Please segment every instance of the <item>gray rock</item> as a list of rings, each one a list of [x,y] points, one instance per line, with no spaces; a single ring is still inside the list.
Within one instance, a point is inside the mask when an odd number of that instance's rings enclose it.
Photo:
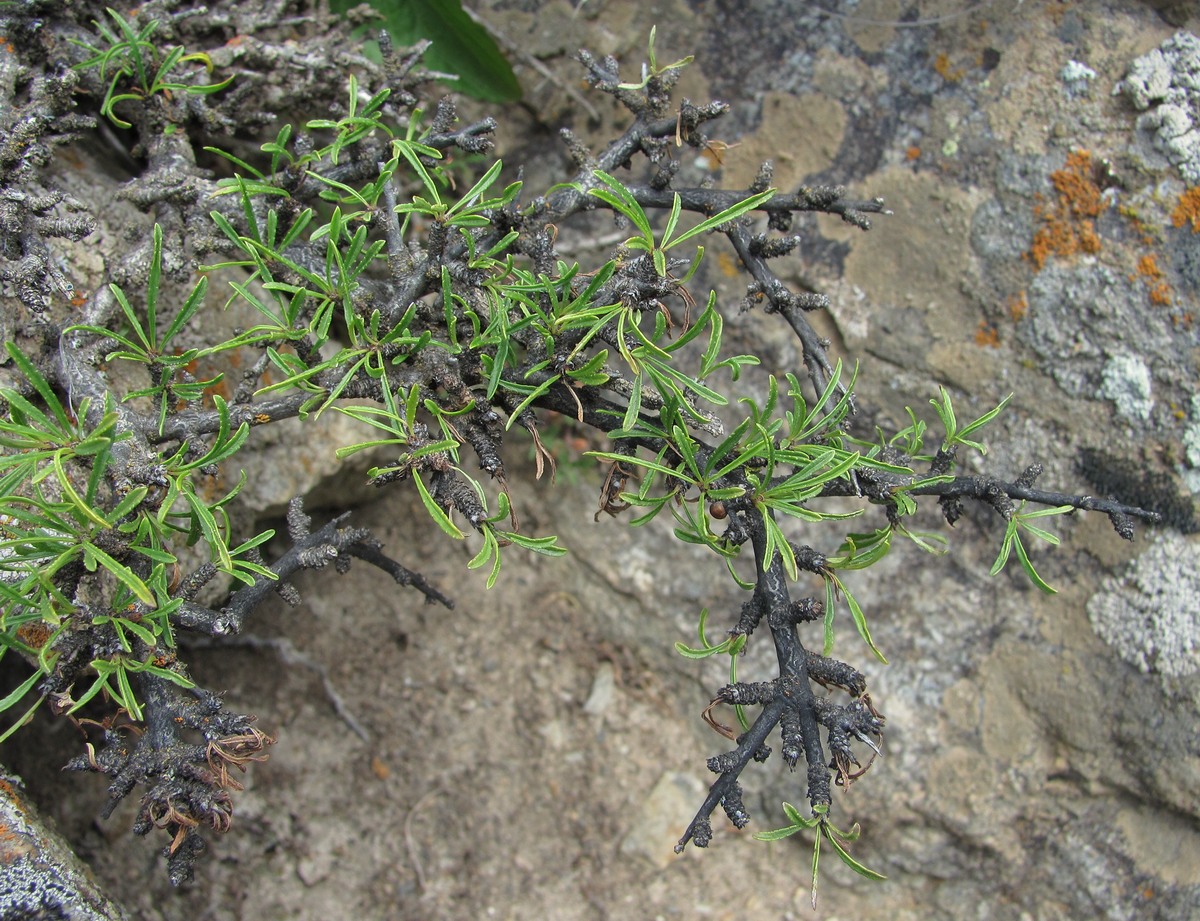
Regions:
[[[24,793],[23,783],[19,778],[0,769],[0,918],[33,921],[127,921],[128,917],[123,908],[104,894],[90,872],[56,831],[46,824]]]
[[[1155,148],[1164,153],[1189,184],[1200,182],[1200,133],[1196,124],[1200,107],[1200,39],[1190,33],[1181,31],[1147,54],[1132,62],[1126,77],[1117,87],[1142,114],[1137,121],[1138,130],[1151,134]]]
[[[1117,355],[1107,360],[1102,371],[1102,384],[1098,395],[1113,402],[1118,414],[1133,419],[1148,420],[1154,402],[1151,396],[1152,386],[1150,371],[1146,364],[1135,356]]]
[[[1179,535],[1167,535],[1153,543],[1150,549],[1129,565],[1123,578],[1108,577],[1087,604],[1088,615],[1095,632],[1124,659],[1145,672],[1170,677],[1183,677],[1200,671],[1200,651],[1195,647],[1200,631],[1200,543]]]

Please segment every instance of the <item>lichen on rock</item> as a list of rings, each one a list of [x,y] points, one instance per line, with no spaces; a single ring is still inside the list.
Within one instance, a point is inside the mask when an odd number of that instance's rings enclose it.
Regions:
[[[1154,673],[1167,678],[1182,678],[1200,671],[1200,651],[1196,643],[1200,629],[1200,543],[1181,535],[1167,535],[1154,542],[1146,552],[1130,564],[1123,576],[1106,578],[1087,604],[1088,615],[1094,631],[1125,660],[1146,673]]]

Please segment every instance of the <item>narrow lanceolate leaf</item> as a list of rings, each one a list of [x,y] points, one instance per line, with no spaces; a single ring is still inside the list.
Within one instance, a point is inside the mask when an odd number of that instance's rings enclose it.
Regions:
[[[826,839],[833,847],[843,862],[858,874],[870,880],[879,881],[885,880],[886,876],[868,868],[853,858],[840,843],[834,835],[826,830],[825,835]]]
[[[63,462],[63,451],[57,451],[53,456],[52,461],[60,487],[64,495],[71,501],[87,520],[102,527],[108,527],[108,522],[79,495],[65,469]]]
[[[802,830],[801,826],[794,825],[783,828],[754,833],[753,838],[757,840],[767,842],[779,840],[793,835]]]
[[[181,492],[191,510],[197,525],[215,558],[214,562],[220,570],[228,572],[234,566],[229,551],[214,515],[205,502],[192,491],[190,482]]]
[[[50,385],[33,364],[15,344],[10,341],[5,343],[7,352],[26,379],[35,389],[55,416],[60,427],[65,430],[69,429],[71,425],[68,415]]]
[[[444,532],[456,539],[463,539],[464,535],[453,523],[442,508],[432,498],[419,473],[414,473],[413,477],[415,481],[423,503],[429,514]]]
[[[888,660],[874,644],[869,630],[866,617],[860,606],[852,594],[843,587],[843,592],[856,627],[860,635],[881,663],[887,664]]]
[[[1031,562],[1019,536],[1014,539],[1014,546],[1016,550],[1020,564],[1034,585],[1047,594],[1057,594],[1056,590],[1046,582],[1036,571]]]
[[[42,676],[41,671],[34,671],[27,679],[9,694],[0,700],[0,712],[7,710],[18,703],[34,686]]]
[[[161,225],[155,223],[152,234],[153,246],[146,291],[147,291],[147,325],[146,334],[151,350],[157,350],[157,306],[161,275],[162,249],[162,232]]]
[[[758,207],[774,196],[775,190],[769,189],[763,192],[752,196],[732,206],[709,218],[670,241],[664,245],[667,249],[696,236],[712,230],[729,221],[741,216]]]
[[[152,607],[155,605],[155,598],[147,585],[127,567],[93,544],[85,543],[83,546],[86,566],[91,570],[97,563],[123,583],[140,601]]]

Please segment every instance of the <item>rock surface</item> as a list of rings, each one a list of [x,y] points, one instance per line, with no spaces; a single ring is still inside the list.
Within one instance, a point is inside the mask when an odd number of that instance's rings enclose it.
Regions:
[[[1125,498],[1174,496],[1176,523],[1123,545],[1104,519],[1060,518],[1061,547],[1033,550],[1038,568],[1060,594],[1043,597],[1015,569],[988,577],[1002,531],[987,515],[968,515],[951,534],[947,558],[901,549],[851,583],[891,664],[874,666],[850,629],[839,630],[838,654],[863,668],[889,730],[882,758],[834,807],[864,829],[854,855],[889,878],[875,885],[824,859],[819,907],[832,918],[877,919],[1188,919],[1200,916],[1200,683],[1196,646],[1195,534],[1187,533],[1196,463],[1200,216],[1189,210],[1183,162],[1156,150],[1143,114],[1183,70],[1158,67],[1200,31],[1200,17],[1175,3],[1170,24],[1148,4],[1124,0],[1006,4],[886,0],[817,4],[666,0],[658,5],[509,1],[479,12],[555,78],[517,62],[529,104],[502,121],[504,159],[557,175],[562,166],[553,133],[565,122],[599,137],[620,115],[599,98],[593,124],[576,101],[575,47],[616,54],[633,73],[655,22],[660,60],[696,53],[683,93],[732,103],[723,138],[739,145],[680,169],[743,185],[771,155],[780,184],[840,182],[894,210],[866,235],[825,217],[806,222],[791,277],[831,295],[822,328],[840,357],[861,360],[861,414],[868,424],[895,425],[946,385],[964,419],[1016,394],[989,434],[988,469],[1013,476],[1034,460],[1047,467],[1041,483],[1077,492],[1113,490],[1109,457],[1133,461]],[[640,531],[608,519],[592,524],[599,472],[564,455],[557,486],[516,484],[513,495],[528,533],[558,533],[573,553],[563,561],[510,557],[492,594],[465,565],[475,551],[430,537],[420,506],[404,493],[382,494],[353,520],[377,529],[394,554],[457,598],[454,612],[424,608],[370,571],[300,580],[305,606],[268,611],[252,631],[287,639],[321,666],[370,741],[352,733],[310,671],[284,667],[268,645],[192,653],[196,675],[280,736],[269,761],[248,773],[231,834],[216,842],[194,885],[171,891],[154,843],[129,839],[129,807],[97,827],[103,783],[46,771],[78,753],[68,727],[40,725],[3,750],[109,888],[140,918],[809,918],[808,843],[761,844],[717,821],[713,846],[676,857],[653,849],[688,776],[707,783],[704,759],[725,747],[698,717],[727,672],[677,658],[671,644],[692,639],[700,607],[712,611],[712,630],[733,620],[742,599],[720,567],[657,522]],[[748,387],[800,364],[794,341],[775,319],[729,309],[726,335],[765,362]],[[752,832],[784,824],[778,802],[802,799],[801,781],[772,762],[745,777]],[[346,480],[314,439],[308,484],[336,503]],[[745,286],[714,245],[703,281],[736,306]],[[766,661],[748,655],[738,675],[756,679]]]
[[[44,821],[26,795],[23,782],[17,777],[0,772],[0,918],[27,921],[125,921],[129,918],[120,906],[103,892],[88,867],[79,860],[68,843]]]

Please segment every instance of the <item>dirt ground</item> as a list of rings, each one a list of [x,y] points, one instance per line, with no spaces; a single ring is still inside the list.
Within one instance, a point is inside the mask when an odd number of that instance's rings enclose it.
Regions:
[[[724,746],[698,719],[708,693],[670,649],[642,649],[613,639],[612,620],[657,616],[597,571],[555,559],[507,566],[499,589],[486,593],[480,573],[466,573],[467,552],[453,547],[423,573],[455,596],[454,611],[427,605],[362,566],[326,585],[328,577],[298,579],[304,606],[271,605],[242,649],[192,652],[196,680],[227,691],[228,706],[261,714],[261,727],[278,736],[269,761],[247,772],[233,832],[215,842],[194,883],[173,891],[161,870],[161,841],[131,839],[129,807],[102,823],[94,819],[105,798],[102,778],[58,777],[15,758],[39,801],[57,803],[57,820],[107,885],[140,918],[495,918],[742,917],[755,908],[783,918],[808,900],[802,854],[787,845],[759,845],[728,829],[720,830],[709,853],[674,857],[671,847],[702,796],[703,758]],[[389,499],[354,515],[397,555],[428,537],[421,510]],[[616,521],[593,525],[591,488],[558,486],[562,523],[603,529],[614,559],[627,554],[635,539]],[[37,757],[64,760],[78,743],[73,729],[60,724],[38,727]],[[339,714],[317,671],[294,664],[297,655],[324,670],[348,717],[367,733],[366,741]]]

